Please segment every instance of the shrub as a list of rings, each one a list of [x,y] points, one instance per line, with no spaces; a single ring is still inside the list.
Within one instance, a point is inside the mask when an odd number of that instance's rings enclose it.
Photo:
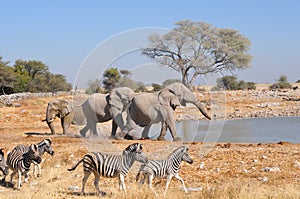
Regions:
[[[270,89],[291,89],[292,87],[292,86],[287,80],[287,76],[283,75],[281,75],[277,81],[277,83],[272,84],[270,87]]]

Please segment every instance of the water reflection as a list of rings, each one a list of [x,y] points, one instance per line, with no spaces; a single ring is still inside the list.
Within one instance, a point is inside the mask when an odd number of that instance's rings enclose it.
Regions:
[[[224,142],[247,143],[275,143],[281,141],[296,143],[300,143],[300,117],[278,117],[276,118],[257,118],[233,120],[228,120],[224,121],[220,120],[206,121],[208,120],[195,121],[191,121],[193,120],[178,122],[176,125],[177,130],[180,137],[181,137],[186,141],[211,142]],[[160,129],[160,125],[154,125],[151,127],[150,136],[154,138],[158,136]],[[171,140],[171,136],[168,132],[166,139]]]

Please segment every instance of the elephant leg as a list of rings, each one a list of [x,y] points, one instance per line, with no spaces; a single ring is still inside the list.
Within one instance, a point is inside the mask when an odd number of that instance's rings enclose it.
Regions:
[[[111,134],[110,139],[114,139],[116,137],[116,133],[118,126],[114,120],[112,120],[112,130]]]
[[[84,128],[80,130],[80,134],[84,137],[85,137],[87,132],[89,129],[89,127],[87,123]]]
[[[167,127],[168,127],[166,123],[167,122],[162,122],[162,126],[160,134],[158,138],[157,139],[157,140],[161,140],[161,141],[165,140],[165,136],[167,132]]]
[[[61,118],[61,123],[63,130],[63,134],[69,134],[69,129],[70,125],[72,122],[74,118],[74,112],[70,112],[70,113],[65,116],[66,117]]]
[[[91,135],[98,136],[97,127],[97,122],[96,121],[92,121],[90,125],[92,126],[90,126],[91,128]]]
[[[177,136],[177,132],[175,126],[175,119],[174,121],[173,117],[169,117],[166,121],[166,123],[171,133],[172,137],[174,141],[181,141],[181,138]]]
[[[70,123],[64,118],[66,117],[62,118],[61,119],[61,125],[63,129],[63,134],[69,134],[69,131],[68,130],[70,126]]]
[[[142,138],[140,139],[149,139],[149,135],[148,137],[149,133],[149,130],[151,126],[152,125],[149,125],[145,127],[142,133]]]

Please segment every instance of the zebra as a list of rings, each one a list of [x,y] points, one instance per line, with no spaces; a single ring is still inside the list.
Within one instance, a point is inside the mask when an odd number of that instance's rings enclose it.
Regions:
[[[46,152],[52,156],[54,155],[54,152],[51,145],[52,143],[51,139],[48,138],[36,144],[38,147],[38,151],[41,157],[45,152]],[[36,177],[40,177],[41,175],[41,165],[33,161],[34,165],[33,171],[33,175]],[[29,150],[29,146],[21,144],[18,144],[14,149],[22,151],[24,153],[28,151]],[[36,174],[36,167],[38,170],[38,174]]]
[[[28,178],[28,171],[30,170],[30,166],[32,162],[41,163],[41,157],[38,150],[38,146],[36,144],[32,144],[26,152],[24,153],[20,150],[15,148],[8,154],[7,159],[7,164],[12,171],[13,169],[13,173],[11,175],[10,182],[12,185],[12,181],[15,174],[18,173],[18,189],[20,189],[21,183],[21,179],[22,173],[25,177],[25,182],[27,182]]]
[[[78,163],[67,171],[71,171],[75,170],[82,161],[83,163],[84,176],[82,182],[82,188],[81,193],[84,194],[84,190],[86,182],[91,173],[95,175],[94,185],[99,195],[105,195],[107,194],[99,189],[99,184],[100,176],[111,178],[118,177],[119,181],[119,189],[124,191],[126,194],[126,187],[124,181],[124,177],[128,174],[129,170],[133,164],[136,160],[145,164],[148,160],[144,155],[142,151],[144,145],[137,143],[129,145],[124,151],[123,149],[122,155],[115,155],[98,152],[91,152],[85,155]]]
[[[0,180],[0,183],[4,183],[5,181],[6,175],[8,175],[8,171],[9,169],[6,162],[4,155],[4,153],[3,149],[0,149],[0,169],[2,172],[4,176],[2,180]]]
[[[152,182],[154,178],[154,177],[167,178],[166,183],[165,191],[164,192],[164,196],[166,195],[169,184],[173,176],[177,179],[180,180],[186,193],[188,192],[185,186],[185,184],[183,180],[179,175],[180,167],[181,162],[184,161],[190,164],[194,163],[193,162],[188,152],[188,147],[184,146],[181,146],[176,149],[169,155],[167,159],[163,160],[149,160],[147,164],[142,164],[138,173],[136,177],[136,181],[138,181],[141,174],[142,173],[144,178],[140,181],[141,186],[144,182],[146,177],[148,177],[148,185],[150,189],[154,192],[157,197],[158,195],[154,190],[152,187]]]

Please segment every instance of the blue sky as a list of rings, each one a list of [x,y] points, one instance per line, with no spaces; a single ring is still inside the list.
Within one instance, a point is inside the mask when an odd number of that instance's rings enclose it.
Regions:
[[[61,1],[57,0],[45,1],[1,1],[0,18],[1,25],[0,46],[0,54],[4,59],[13,63],[17,59],[29,60],[34,59],[39,60],[47,64],[51,72],[65,75],[70,83],[74,82],[80,68],[94,49],[109,38],[132,29],[150,27],[173,29],[175,21],[186,19],[205,22],[219,28],[228,28],[235,29],[250,39],[252,45],[249,53],[253,55],[252,68],[242,71],[237,71],[238,78],[243,80],[261,83],[273,83],[282,74],[287,75],[289,81],[294,82],[300,79],[299,61],[300,51],[300,1],[294,0],[259,0],[243,1],[239,0],[183,1],[93,1],[89,0],[83,1]],[[137,64],[132,56],[132,62],[128,59],[119,59],[116,64],[133,67]],[[87,79],[94,79],[88,75]],[[146,74],[140,74],[141,78]],[[153,75],[154,80],[156,75]]]

